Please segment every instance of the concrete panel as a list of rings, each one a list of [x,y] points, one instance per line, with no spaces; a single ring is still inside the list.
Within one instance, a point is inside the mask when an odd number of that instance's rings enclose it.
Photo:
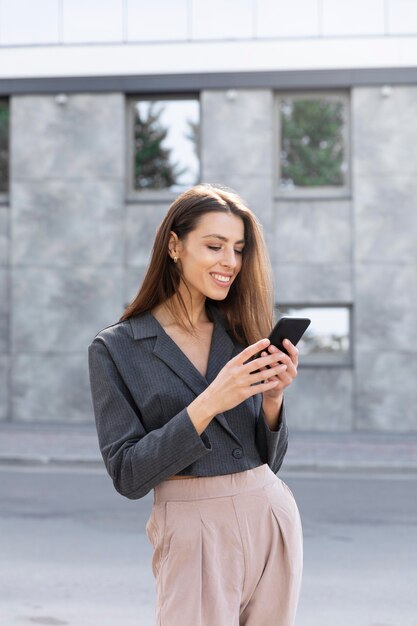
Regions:
[[[320,34],[319,23],[319,13],[318,0],[257,0],[256,5],[256,36],[260,38],[289,37],[318,37]]]
[[[363,264],[356,267],[356,289],[354,327],[355,342],[358,350],[371,351],[385,350],[409,353],[409,357],[417,361],[417,265],[386,264],[380,265]]]
[[[151,3],[147,0],[127,0],[127,39],[129,42],[140,41],[156,41],[185,40],[189,38],[188,27],[188,0],[177,0],[173,2],[170,0],[155,0]]]
[[[8,290],[8,270],[0,268],[0,353],[8,352],[9,346],[9,322],[10,306]]]
[[[13,420],[28,422],[47,422],[62,423],[93,421],[93,415],[89,384],[87,349],[85,345],[82,354],[51,354],[47,355],[33,354],[22,354],[15,357],[12,386]]]
[[[348,431],[352,428],[353,413],[352,409],[353,375],[351,369],[343,368],[307,368],[299,367],[297,378],[285,392],[286,401],[288,412],[288,421],[290,429],[301,430]]]
[[[236,39],[253,37],[254,31],[253,6],[252,0],[228,0],[228,3],[221,0],[212,0],[208,2],[205,0],[192,0],[190,12],[192,39]]]
[[[273,101],[272,90],[241,90],[230,90],[203,91],[200,99],[202,110],[201,118],[202,130],[202,181],[215,178],[217,182],[227,181],[237,174],[242,178],[251,177],[267,177],[272,175],[272,167]]]
[[[362,35],[385,35],[385,5],[384,0],[337,0],[321,0],[322,31],[321,34],[326,37],[331,36]]]
[[[247,178],[243,177],[238,174],[231,174],[227,177],[206,177],[205,182],[210,183],[221,183],[228,186],[240,196],[246,206],[250,208],[255,214],[263,226],[265,239],[269,242],[273,244],[273,234],[271,226],[272,222],[272,186],[270,178],[262,176],[254,176]]]
[[[352,161],[354,178],[374,175],[382,178],[395,173],[415,175],[415,166],[417,159],[417,125],[415,121],[415,113],[417,106],[417,86],[393,86],[388,96],[384,97],[380,87],[355,88],[352,92],[352,123],[353,157]]]
[[[273,266],[275,285],[276,302],[294,304],[347,303],[352,302],[352,285],[351,266],[347,264],[298,264],[279,264]]]
[[[8,413],[9,409],[9,386],[8,382],[9,374],[9,356],[4,354],[0,354],[0,421],[4,421],[10,418]]]
[[[144,265],[143,267],[130,267],[125,269],[124,288],[124,306],[126,306],[134,299],[138,292],[141,285],[147,269]]]
[[[89,180],[51,180],[39,181],[17,180],[13,185],[12,238],[12,264],[16,265],[65,267],[80,265],[120,265],[123,260],[124,185],[122,181],[112,180]]]
[[[417,259],[417,182],[415,173],[411,174],[393,174],[389,176],[375,175],[366,177],[358,175],[355,182],[355,256],[357,262],[384,263],[415,263]]]
[[[30,96],[17,96],[13,98],[11,112],[11,176],[12,180],[56,178],[61,179],[103,177],[107,179],[120,178],[124,175],[125,159],[125,107],[123,94],[69,94],[66,104],[58,104],[54,95]]]
[[[17,269],[13,271],[13,285],[12,349],[14,353],[48,352],[59,353],[63,355],[83,351],[98,331],[119,319],[123,306],[122,268],[105,268],[99,269],[75,267],[59,270],[45,268]]]
[[[415,353],[395,352],[389,350],[389,346],[386,351],[368,352],[358,349],[356,358],[355,379],[356,396],[355,419],[355,427],[359,429],[372,430],[417,431],[417,359]]]
[[[351,203],[347,201],[334,201],[281,202],[276,203],[274,214],[274,258],[277,263],[340,263],[349,263],[351,259],[352,238],[351,227]]]
[[[168,211],[169,206],[165,203],[161,204],[154,203],[147,205],[127,205],[126,209],[127,213],[126,218],[126,261],[129,266],[139,267],[140,266],[146,266],[149,262],[151,250],[155,239],[157,229]]]
[[[8,235],[9,219],[10,209],[4,206],[0,206],[0,267],[8,266],[9,244],[9,233]]]

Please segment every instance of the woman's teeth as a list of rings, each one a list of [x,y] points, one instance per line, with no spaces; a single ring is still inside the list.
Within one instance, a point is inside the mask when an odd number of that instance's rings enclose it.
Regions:
[[[216,274],[212,274],[213,277],[217,280],[221,282],[228,283],[230,282],[230,276],[224,276]]]

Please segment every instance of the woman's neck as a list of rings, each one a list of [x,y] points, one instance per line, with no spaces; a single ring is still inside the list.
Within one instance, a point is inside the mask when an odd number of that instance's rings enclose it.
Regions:
[[[178,298],[175,294],[170,300],[155,307],[153,312],[162,325],[168,326],[168,325],[177,323],[177,321],[173,315],[172,310],[176,310],[186,326],[189,326],[190,320],[193,328],[197,328],[202,324],[209,322],[205,306],[206,299],[201,299],[198,303],[185,301],[186,308],[189,320],[187,318]]]

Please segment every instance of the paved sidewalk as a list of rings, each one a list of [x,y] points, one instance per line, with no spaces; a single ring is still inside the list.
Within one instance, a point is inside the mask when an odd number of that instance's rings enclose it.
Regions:
[[[362,432],[348,433],[291,431],[288,451],[282,469],[290,471],[390,471],[417,472],[417,433],[376,433]],[[72,464],[83,466],[103,467],[94,424],[85,425],[29,424],[2,422],[0,426],[0,464],[55,464],[63,465]]]
[[[91,424],[35,424],[0,422],[0,464],[79,464],[98,466],[103,464],[99,449],[95,427]]]

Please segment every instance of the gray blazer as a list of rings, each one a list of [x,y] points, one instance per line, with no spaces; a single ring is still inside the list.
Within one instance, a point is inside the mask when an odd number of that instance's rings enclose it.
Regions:
[[[280,428],[276,431],[269,430],[262,413],[260,393],[251,397],[234,408],[216,416],[201,435],[197,433],[185,407],[211,383],[224,365],[245,347],[234,341],[227,331],[223,317],[215,306],[211,305],[209,309],[214,322],[214,327],[206,377],[202,376],[151,313],[142,314],[104,328],[94,338],[88,348],[90,383],[99,444],[105,465],[117,491],[131,499],[141,498],[160,482],[176,474],[200,476],[220,475],[243,471],[267,463],[276,474],[281,465],[288,445],[288,435],[284,406],[281,410]]]

